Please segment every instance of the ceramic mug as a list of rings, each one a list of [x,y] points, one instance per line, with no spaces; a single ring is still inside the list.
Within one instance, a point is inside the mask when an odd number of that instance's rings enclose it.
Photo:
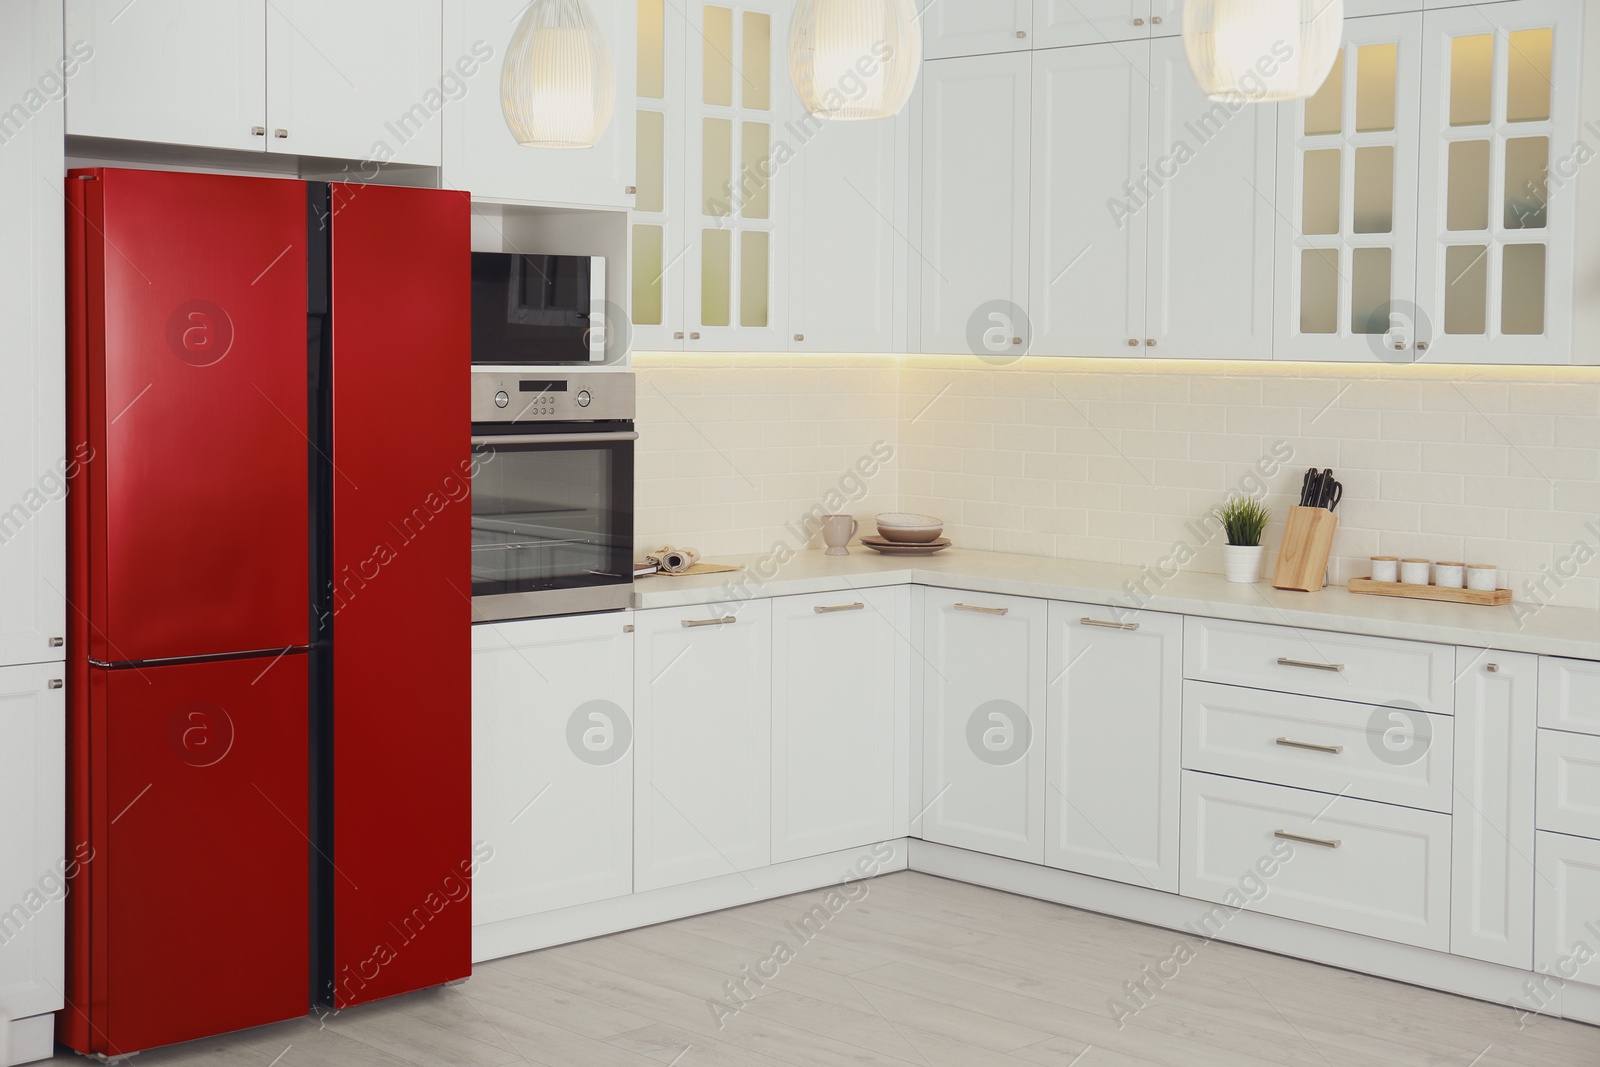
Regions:
[[[821,522],[822,537],[827,548],[825,555],[842,556],[849,554],[846,546],[857,533],[859,522],[849,514],[823,515]]]
[[[1429,584],[1430,576],[1430,561],[1425,559],[1401,559],[1400,564],[1400,580],[1402,584],[1425,586]]]
[[[1438,588],[1459,589],[1464,588],[1466,566],[1464,562],[1449,561],[1440,561],[1434,565],[1434,583]]]
[[[1381,556],[1375,556],[1370,558],[1371,572],[1371,580],[1379,582],[1393,583],[1398,582],[1398,573],[1399,561],[1397,557]]]

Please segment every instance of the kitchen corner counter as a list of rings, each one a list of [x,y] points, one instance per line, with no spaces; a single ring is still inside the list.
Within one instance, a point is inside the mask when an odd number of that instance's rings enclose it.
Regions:
[[[749,599],[909,584],[1109,606],[1130,618],[1145,610],[1600,661],[1600,611],[1519,603],[1504,607],[1484,607],[1354,594],[1334,585],[1316,594],[1273,589],[1267,581],[1252,585],[1230,584],[1219,574],[1184,572],[1166,580],[1146,568],[956,549],[925,557],[886,557],[855,544],[847,557],[828,556],[821,550],[802,551],[786,558],[757,555],[720,558],[713,562],[745,567],[740,571],[687,577],[649,576],[634,583],[633,606],[639,609],[701,605],[730,612]]]

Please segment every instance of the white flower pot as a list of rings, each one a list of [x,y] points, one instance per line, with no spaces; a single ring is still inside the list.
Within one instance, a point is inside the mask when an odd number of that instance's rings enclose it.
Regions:
[[[1223,547],[1226,579],[1233,583],[1255,583],[1261,580],[1264,546],[1241,546],[1227,545]]]

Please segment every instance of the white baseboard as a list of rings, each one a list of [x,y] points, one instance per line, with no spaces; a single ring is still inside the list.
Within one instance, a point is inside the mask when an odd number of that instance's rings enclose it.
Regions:
[[[41,1014],[20,1019],[0,1022],[0,1067],[8,1067],[51,1058],[54,1053],[54,1014]]]
[[[505,920],[473,927],[472,951],[473,963],[696,915],[837,884],[866,870],[875,875],[907,869],[908,839],[901,839],[774,865],[763,868],[562,909],[553,912]],[[893,850],[889,859],[882,858],[884,850]]]

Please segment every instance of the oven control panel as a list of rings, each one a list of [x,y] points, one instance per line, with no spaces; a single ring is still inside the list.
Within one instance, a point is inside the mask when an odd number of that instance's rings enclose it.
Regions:
[[[524,369],[497,367],[472,370],[472,423],[537,423],[541,422],[634,420],[636,409],[636,377],[630,372],[567,370],[546,367]]]

